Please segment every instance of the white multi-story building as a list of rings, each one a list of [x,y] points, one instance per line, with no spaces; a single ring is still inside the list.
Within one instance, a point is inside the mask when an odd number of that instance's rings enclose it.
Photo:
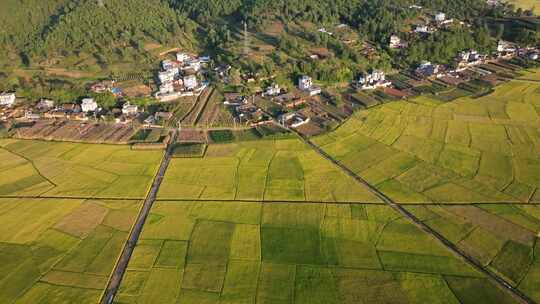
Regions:
[[[165,94],[174,92],[174,87],[172,82],[168,82],[168,83],[161,84],[159,88],[159,92],[163,94]]]
[[[299,78],[298,88],[301,90],[306,91],[310,90],[313,85],[313,82],[311,77],[307,76],[303,76]]]
[[[435,21],[438,22],[444,22],[446,19],[446,14],[441,12],[438,12],[435,16]]]
[[[162,63],[162,67],[164,71],[166,71],[171,70],[176,68],[177,69],[179,65],[178,63],[171,60],[163,60]]]
[[[2,93],[4,94],[0,94],[0,106],[11,106],[15,103],[16,97],[14,93]]]
[[[264,91],[263,96],[275,96],[280,94],[281,93],[281,89],[278,84],[274,84],[266,88],[265,93]]]
[[[176,54],[176,60],[182,62],[183,62],[189,59],[190,57],[189,55],[185,53],[180,52]]]
[[[129,116],[134,115],[138,113],[138,106],[136,105],[132,105],[128,102],[123,105],[122,112],[124,115],[128,115]]]
[[[93,112],[98,108],[98,104],[96,102],[93,98],[86,98],[82,100],[81,107],[82,112]]]
[[[390,38],[390,41],[389,46],[391,49],[395,49],[403,47],[403,43],[401,39],[396,35],[392,35]]]
[[[178,68],[173,68],[173,69],[165,71],[159,72],[158,74],[158,78],[161,84],[174,81],[176,76],[179,74]]]
[[[183,81],[184,87],[188,90],[193,90],[198,86],[198,82],[196,76],[194,75],[184,76]]]
[[[386,87],[390,85],[391,83],[387,81],[386,82],[385,73],[382,71],[378,70],[374,70],[370,73],[360,75],[357,82],[359,87],[364,90],[373,89],[380,87]]]

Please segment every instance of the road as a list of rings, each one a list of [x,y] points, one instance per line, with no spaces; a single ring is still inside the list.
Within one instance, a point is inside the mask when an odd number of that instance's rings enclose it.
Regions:
[[[108,282],[107,287],[100,301],[101,304],[110,304],[112,303],[120,285],[123,276],[127,268],[130,259],[147,217],[151,209],[164,176],[166,170],[169,164],[174,145],[170,144],[176,142],[177,131],[173,131],[169,144],[165,152],[158,170],[152,184],[134,225],[130,233],[127,241],[124,247]]]
[[[327,160],[331,162],[349,176],[367,188],[372,193],[393,209],[406,218],[423,231],[429,234],[437,240],[457,257],[471,265],[498,286],[507,291],[517,300],[522,303],[535,303],[532,299],[518,290],[512,287],[510,283],[484,266],[470,255],[463,251],[436,231],[427,225],[403,207],[395,202],[348,168],[332,157],[308,139],[304,138],[302,135],[291,129],[287,128],[298,136],[303,142],[309,146],[320,155]]]

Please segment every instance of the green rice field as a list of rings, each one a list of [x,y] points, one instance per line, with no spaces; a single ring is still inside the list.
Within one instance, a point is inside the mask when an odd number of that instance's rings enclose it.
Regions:
[[[139,201],[111,201],[63,199],[0,199],[0,265],[1,270],[0,281],[0,303],[97,303],[107,282],[116,260],[123,246],[140,205]]]
[[[373,195],[297,139],[288,139],[284,140],[267,140],[209,145],[203,158],[176,158],[172,159],[158,194],[158,199],[199,199],[222,200],[283,201],[351,202],[374,202],[378,201]]]
[[[507,280],[510,284],[526,294],[535,301],[540,301],[540,290],[537,285],[540,280],[540,258],[537,253],[540,249],[537,236],[540,235],[540,207],[536,205],[494,204],[487,205],[445,206],[408,206],[407,209],[470,255],[474,257],[484,265]]]
[[[424,96],[407,101],[389,103],[364,111],[358,112],[348,121],[331,133],[311,139],[333,157],[399,203],[423,202],[452,203],[485,202],[539,202],[540,169],[540,84],[514,81],[504,84],[496,88],[494,93],[477,99],[462,98],[446,103]]]
[[[129,146],[113,145],[102,145],[6,139],[0,141],[0,157],[2,161],[0,165],[0,196],[35,196],[58,197],[111,198],[144,198],[159,164],[162,155],[162,151],[131,151]]]
[[[475,303],[474,298],[501,303],[515,303],[511,299],[469,266],[454,257],[436,242],[386,206],[370,204],[333,204],[236,202],[158,201],[153,207],[119,290],[115,303],[351,303]]]

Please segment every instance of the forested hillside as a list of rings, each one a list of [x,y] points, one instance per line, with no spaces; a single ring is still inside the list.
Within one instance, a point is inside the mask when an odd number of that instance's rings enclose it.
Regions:
[[[250,32],[257,35],[266,31],[270,23],[279,22],[283,27],[283,33],[280,37],[265,41],[265,48],[272,47],[279,52],[269,54],[273,64],[307,65],[303,62],[291,60],[290,56],[298,58],[308,55],[304,41],[315,47],[328,49],[348,65],[348,60],[358,63],[363,60],[355,49],[337,39],[320,35],[312,29],[304,27],[300,30],[294,26],[306,22],[316,26],[335,26],[341,23],[348,24],[361,40],[373,43],[387,64],[402,65],[417,64],[422,58],[440,62],[448,62],[457,52],[466,48],[475,48],[486,50],[493,47],[493,40],[488,39],[495,34],[485,24],[485,16],[500,17],[500,13],[488,7],[484,0],[301,0],[297,1],[279,0],[33,0],[2,0],[0,4],[0,68],[9,66],[40,67],[53,65],[60,62],[70,67],[101,69],[114,62],[150,62],[153,55],[149,50],[177,46],[199,52],[219,56],[229,63],[238,63],[239,50],[233,46],[242,40],[242,23],[246,20]],[[415,4],[424,6],[430,11],[444,11],[448,17],[463,20],[473,25],[472,30],[452,29],[439,32],[425,40],[419,41],[399,58],[385,51],[390,35],[411,30],[411,23],[422,19],[421,12],[410,7]],[[243,67],[254,63],[246,62]]]

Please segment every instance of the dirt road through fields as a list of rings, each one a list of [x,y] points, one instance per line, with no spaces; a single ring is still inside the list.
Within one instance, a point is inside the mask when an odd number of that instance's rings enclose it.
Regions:
[[[127,268],[130,259],[139,237],[142,231],[144,224],[153,204],[171,158],[174,145],[176,141],[177,132],[175,130],[165,152],[159,168],[154,178],[153,182],[133,227],[126,242],[110,278],[106,289],[100,301],[101,304],[110,304],[112,303],[120,285],[123,276]]]
[[[478,261],[456,246],[439,233],[427,225],[403,207],[388,197],[355,173],[342,164],[312,142],[293,130],[289,129],[290,131],[295,133],[302,141],[324,158],[331,162],[349,176],[364,186],[386,204],[413,223],[419,228],[436,239],[457,257],[471,265],[478,271],[485,275],[494,283],[502,289],[507,291],[517,300],[522,303],[536,303],[522,292],[511,286],[511,284],[502,277],[485,267]]]

